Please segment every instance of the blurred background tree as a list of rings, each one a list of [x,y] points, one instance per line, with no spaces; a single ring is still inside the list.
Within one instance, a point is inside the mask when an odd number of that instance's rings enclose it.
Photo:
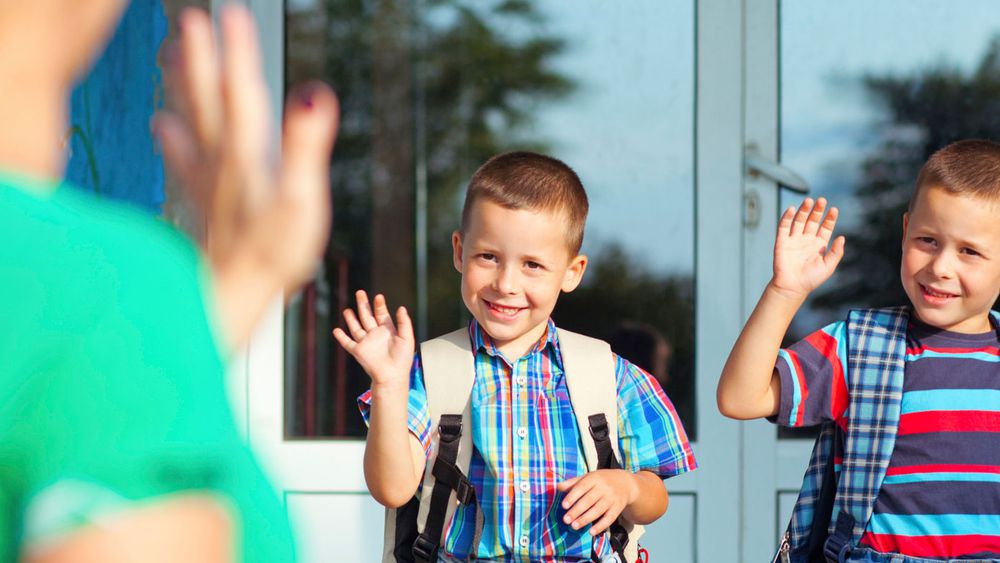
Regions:
[[[908,302],[899,280],[902,222],[919,168],[934,151],[954,141],[971,138],[1000,139],[1000,36],[990,42],[976,68],[967,73],[949,64],[920,68],[908,74],[890,75],[867,75],[860,78],[873,104],[883,109],[886,120],[878,131],[882,139],[876,152],[863,162],[860,180],[854,190],[864,212],[856,228],[846,232],[848,251],[838,270],[837,283],[819,291],[813,303],[817,309],[838,310],[859,306],[884,306]]]

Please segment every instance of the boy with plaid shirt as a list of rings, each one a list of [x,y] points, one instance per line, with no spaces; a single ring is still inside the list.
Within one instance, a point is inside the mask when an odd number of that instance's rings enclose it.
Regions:
[[[475,506],[459,506],[446,529],[437,561],[592,561],[618,561],[604,532],[621,516],[638,525],[653,522],[665,512],[668,498],[662,479],[694,469],[694,458],[675,410],[653,377],[618,356],[613,357],[617,393],[618,445],[624,469],[587,470],[581,438],[568,394],[558,334],[550,316],[561,291],[572,291],[580,283],[588,258],[579,254],[588,206],[586,195],[577,175],[561,161],[540,155],[522,152],[494,156],[475,173],[468,188],[460,229],[453,234],[454,266],[462,275],[462,299],[474,318],[468,329],[476,369],[471,399],[472,458],[467,472],[484,517],[481,539],[475,543]],[[338,328],[334,335],[372,377],[372,388],[359,399],[370,428],[365,453],[365,476],[372,495],[387,507],[401,507],[416,494],[430,450],[431,432],[420,356],[414,357],[412,326],[404,308],[398,309],[394,326],[384,298],[376,295],[373,309],[359,290],[358,312],[344,311],[348,334]]]
[[[822,522],[830,516],[833,533],[818,557],[803,540],[781,554],[788,561],[917,562],[958,559],[995,560],[1000,556],[1000,453],[995,446],[1000,435],[1000,332],[991,308],[1000,294],[1000,144],[973,140],[954,143],[936,152],[921,169],[903,226],[901,280],[910,302],[908,308],[854,311],[846,322],[834,323],[779,351],[781,339],[805,297],[831,275],[844,253],[844,237],[837,237],[828,248],[837,217],[836,207],[826,212],[826,201],[806,199],[797,211],[789,207],[779,222],[772,279],[731,352],[719,383],[717,399],[722,414],[739,419],[774,417],[779,424],[795,427],[824,424],[834,429],[844,457],[830,453],[832,472],[840,477],[833,514],[808,514]],[[819,495],[812,466],[799,502],[811,502]],[[791,533],[799,533],[794,518]]]

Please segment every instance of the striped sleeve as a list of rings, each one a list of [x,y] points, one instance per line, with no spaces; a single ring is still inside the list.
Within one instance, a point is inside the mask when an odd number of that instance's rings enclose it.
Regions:
[[[775,366],[781,381],[781,391],[779,411],[775,421],[780,425],[792,427],[813,426],[832,419],[842,426],[846,425],[846,412],[848,404],[845,371],[847,363],[846,340],[846,322],[837,322],[816,331],[790,347],[780,350]]]
[[[664,478],[681,474],[695,469],[697,465],[685,431],[671,402],[655,379],[649,374],[615,354],[618,403],[619,446],[623,460],[623,466],[630,471],[649,470]]]
[[[419,352],[415,356],[411,370],[410,379],[410,386],[408,398],[408,427],[410,432],[419,440],[425,451],[425,455],[429,456],[431,444],[430,439],[430,417],[428,411],[426,393]],[[369,424],[372,397],[370,389],[358,397],[358,406],[366,425]]]

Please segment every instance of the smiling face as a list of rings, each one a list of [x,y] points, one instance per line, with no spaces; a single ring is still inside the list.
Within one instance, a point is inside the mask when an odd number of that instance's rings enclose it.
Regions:
[[[903,252],[901,268],[901,281],[918,318],[923,322],[944,330],[967,333],[982,333],[990,330],[989,311],[1000,293],[1000,203],[969,196],[952,194],[937,186],[922,189],[912,210],[904,216]]]
[[[452,237],[455,267],[462,275],[462,295],[465,305],[497,347],[509,359],[516,360],[525,354],[544,334],[547,322],[561,291],[570,292],[578,286],[586,267],[587,257],[571,252],[567,238],[566,218],[558,212],[506,208],[486,199],[479,199],[470,211],[465,233],[455,232]]]

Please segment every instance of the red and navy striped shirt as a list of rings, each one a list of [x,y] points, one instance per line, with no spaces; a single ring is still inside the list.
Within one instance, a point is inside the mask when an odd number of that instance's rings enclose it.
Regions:
[[[912,319],[908,328],[904,384],[899,427],[890,463],[861,543],[879,552],[931,558],[1000,557],[1000,337],[1000,328],[984,334],[964,334],[944,331]],[[831,419],[844,427],[847,414],[847,388],[844,376],[847,360],[845,323],[834,323],[780,352],[776,367],[783,381],[778,422],[788,426],[807,426]]]

